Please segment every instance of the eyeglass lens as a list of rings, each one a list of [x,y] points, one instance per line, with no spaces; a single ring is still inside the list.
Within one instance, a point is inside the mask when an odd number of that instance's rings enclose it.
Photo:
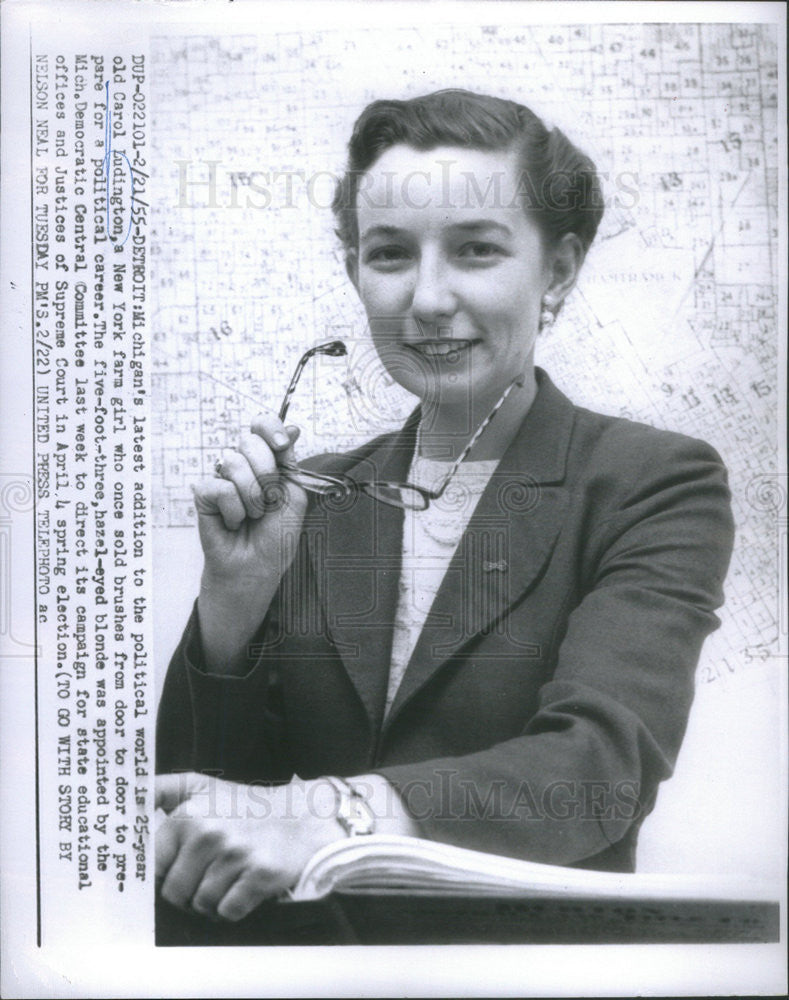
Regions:
[[[429,494],[412,484],[406,483],[374,482],[358,483],[343,475],[324,475],[304,470],[296,466],[282,468],[282,474],[308,491],[337,499],[344,499],[359,490],[374,499],[389,505],[404,509],[423,510],[428,507],[431,498],[436,499],[440,496],[464,459],[487,428],[513,388],[524,383],[520,375],[507,388],[488,416],[477,429],[452,467],[439,489]],[[279,414],[281,420],[285,419],[291,399],[307,361],[316,353],[338,356],[348,353],[342,341],[333,341],[308,350],[299,360],[290,383],[287,388]]]

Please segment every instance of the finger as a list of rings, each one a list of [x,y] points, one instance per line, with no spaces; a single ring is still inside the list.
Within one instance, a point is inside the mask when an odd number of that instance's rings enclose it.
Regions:
[[[277,463],[275,455],[267,443],[260,435],[250,432],[241,435],[239,442],[239,452],[246,458],[254,477],[263,477],[276,474],[277,468]]]
[[[177,773],[157,775],[155,779],[155,808],[160,808],[169,813],[196,792],[204,790],[207,784],[206,776],[192,772]]]
[[[293,445],[298,435],[287,429],[274,413],[268,412],[261,412],[251,421],[251,433],[263,439],[275,456],[278,464],[295,464],[296,460]]]
[[[236,880],[220,901],[216,908],[217,916],[230,921],[237,921],[244,918],[266,899],[279,894],[285,886],[279,884],[278,880],[265,878],[260,871],[247,871]]]
[[[247,457],[238,449],[227,449],[222,452],[221,461],[217,464],[221,471],[222,479],[231,482],[234,486],[242,504],[246,516],[256,519],[261,517],[265,511],[262,501],[261,486]],[[272,467],[269,471],[274,472],[275,464],[272,455],[270,463]],[[261,440],[261,444],[265,449],[265,445]]]
[[[216,859],[208,866],[198,887],[191,901],[191,908],[196,912],[204,916],[213,918],[217,916],[217,908],[220,902],[244,869],[244,860],[240,854],[236,857],[229,853],[221,859]]]
[[[250,432],[242,435],[239,444],[239,452],[249,465],[253,481],[249,488],[249,502],[259,516],[278,505],[271,500],[279,498],[281,507],[281,491],[276,459],[271,449],[263,438]]]
[[[248,461],[256,479],[264,479],[277,473],[277,460],[274,453],[264,438],[258,434],[252,432],[241,435],[238,450]],[[300,435],[300,429],[292,425],[285,428],[293,445]]]
[[[281,431],[276,429],[282,426],[276,418],[271,415],[273,429],[266,430],[266,436],[254,432],[255,426],[262,430],[262,423],[268,415],[262,414],[252,422],[253,432],[242,437],[239,449],[247,458],[255,474],[256,480],[260,488],[260,502],[265,512],[291,510],[291,514],[299,523],[306,505],[306,497],[301,488],[279,473],[283,465],[295,465],[295,455],[292,447],[300,434],[299,428],[292,424],[285,428],[291,446],[274,453],[268,442],[268,438],[274,439]]]
[[[236,487],[232,482],[222,479],[211,479],[193,487],[194,505],[200,519],[220,517],[228,530],[237,530],[246,518],[246,512]]]
[[[222,855],[224,839],[220,830],[207,827],[199,820],[177,815],[170,817],[169,822],[176,830],[175,835],[180,845],[176,857],[171,861],[160,890],[163,898],[174,905],[184,909],[188,907],[204,876],[205,871],[213,861]]]
[[[163,879],[167,874],[178,853],[180,843],[179,836],[180,828],[168,818],[158,828],[155,835],[155,874],[157,879]]]

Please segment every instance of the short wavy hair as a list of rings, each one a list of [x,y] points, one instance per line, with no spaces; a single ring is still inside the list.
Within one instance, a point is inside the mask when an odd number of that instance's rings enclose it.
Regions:
[[[348,146],[347,168],[336,186],[332,206],[337,225],[335,230],[347,253],[358,245],[357,196],[362,176],[388,148],[402,143],[422,152],[446,145],[486,151],[518,150],[520,167],[519,190],[524,195],[525,209],[530,212],[550,245],[568,233],[577,235],[585,254],[594,238],[603,215],[603,197],[595,164],[557,128],[547,129],[542,120],[527,107],[512,101],[459,89],[447,89],[406,100],[378,100],[368,105],[357,119]]]

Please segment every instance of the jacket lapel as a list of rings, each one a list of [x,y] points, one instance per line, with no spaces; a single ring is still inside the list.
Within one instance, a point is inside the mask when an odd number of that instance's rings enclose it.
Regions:
[[[426,621],[386,721],[388,725],[412,696],[474,636],[493,626],[536,580],[553,548],[567,505],[567,493],[562,485],[574,416],[572,405],[541,370],[537,369],[539,392],[519,432],[507,450],[479,502],[451,562]],[[360,494],[350,506],[319,502],[305,520],[305,533],[320,600],[324,606],[329,633],[376,732],[382,723],[391,654],[392,632],[398,597],[404,513]],[[417,409],[400,432],[383,438],[370,449],[356,454],[342,470],[358,482],[378,478],[402,483],[408,477],[419,417]]]
[[[567,491],[562,485],[574,417],[572,404],[538,368],[539,392],[518,434],[509,447],[483,493],[452,560],[422,630],[387,719],[387,727],[410,698],[430,680],[443,664],[478,634],[492,628],[535,582],[550,556],[564,518],[568,501]],[[535,650],[525,645],[521,650],[512,638],[514,655],[535,655]]]
[[[391,655],[392,627],[397,603],[403,526],[403,512],[359,494],[347,503],[316,502],[305,522],[305,533],[320,600],[324,609],[329,633],[376,732],[380,727],[383,716]],[[419,413],[417,409],[398,434],[387,436],[359,458],[359,452],[342,471],[358,482],[377,480],[403,482],[407,477],[413,453]]]

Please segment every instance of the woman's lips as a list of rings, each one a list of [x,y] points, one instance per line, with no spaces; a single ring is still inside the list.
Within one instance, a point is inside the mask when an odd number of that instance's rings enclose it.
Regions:
[[[450,340],[445,338],[437,341],[423,341],[405,344],[405,346],[423,356],[434,358],[450,358],[455,359],[458,355],[472,346],[473,341],[460,339]]]

